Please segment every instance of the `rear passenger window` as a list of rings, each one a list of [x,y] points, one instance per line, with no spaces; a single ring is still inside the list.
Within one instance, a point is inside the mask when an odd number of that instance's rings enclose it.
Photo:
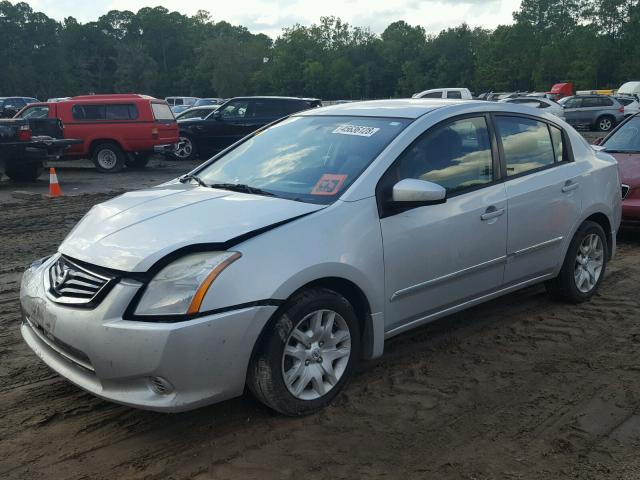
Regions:
[[[138,111],[136,106],[132,104],[116,104],[112,105],[107,105],[106,110],[106,120],[134,120],[138,118]]]
[[[602,105],[599,98],[591,97],[583,99],[583,103],[582,106],[586,108],[589,107],[597,107]]]
[[[424,95],[419,98],[442,98],[442,91],[437,91],[439,92],[432,92]]]
[[[412,178],[434,182],[446,188],[448,193],[453,193],[493,182],[493,159],[491,149],[491,144],[485,117],[463,119],[435,127],[427,132],[402,154],[397,163],[397,181]]]
[[[602,106],[608,107],[613,106],[613,101],[609,98],[604,97],[599,99],[599,105]]]
[[[546,123],[526,118],[519,117],[497,116],[496,121],[497,133],[502,143],[508,176],[514,176],[555,164],[555,157],[549,129]]]
[[[447,98],[452,99],[461,99],[462,97],[461,92],[457,91],[448,91],[447,94]]]

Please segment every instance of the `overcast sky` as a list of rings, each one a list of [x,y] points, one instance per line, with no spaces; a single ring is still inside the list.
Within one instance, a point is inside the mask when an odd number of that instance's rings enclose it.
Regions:
[[[264,33],[274,38],[278,36],[283,28],[297,23],[308,25],[318,21],[321,16],[337,16],[355,26],[368,27],[375,33],[381,33],[388,24],[397,20],[403,20],[413,25],[420,24],[430,33],[436,33],[445,28],[466,22],[470,25],[489,28],[512,22],[512,13],[519,8],[520,0],[240,0],[231,1],[191,0],[91,0],[87,1],[69,0],[26,0],[34,10],[42,11],[49,16],[59,20],[72,16],[83,22],[92,21],[112,9],[135,11],[143,7],[161,5],[168,9],[191,15],[201,9],[209,11],[214,21],[225,20],[233,24],[243,25],[254,33]]]

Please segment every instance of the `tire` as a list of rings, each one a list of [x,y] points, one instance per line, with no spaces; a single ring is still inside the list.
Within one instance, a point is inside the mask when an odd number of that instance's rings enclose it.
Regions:
[[[173,157],[178,160],[184,161],[197,159],[198,155],[196,146],[191,137],[184,135],[179,136],[179,141],[173,153]]]
[[[262,339],[250,364],[247,379],[248,387],[257,399],[276,411],[289,416],[302,416],[317,412],[329,405],[347,384],[360,357],[360,329],[356,314],[351,304],[343,297],[332,290],[321,288],[314,288],[300,292],[292,297],[277,315],[275,323],[271,323],[266,334]],[[332,325],[329,334],[326,327]],[[307,343],[306,348],[302,341]]]
[[[615,119],[609,115],[605,115],[598,118],[596,122],[596,129],[603,132],[608,132],[612,130],[615,125]]]
[[[92,156],[92,160],[98,171],[105,173],[115,173],[121,171],[125,166],[125,154],[118,144],[111,142],[104,142],[96,145],[93,149]]]
[[[590,300],[597,291],[605,274],[608,257],[608,249],[606,234],[600,225],[591,221],[586,221],[579,228],[571,242],[560,273],[556,278],[545,283],[545,287],[552,298],[569,303],[576,304]],[[587,247],[596,236],[599,240],[599,247],[587,252]]]
[[[44,171],[44,167],[42,163],[28,163],[21,165],[6,165],[5,173],[11,180],[18,181],[34,181],[40,177]]]
[[[146,167],[152,156],[152,154],[148,152],[134,152],[128,154],[125,163],[127,168],[134,169],[142,169]]]

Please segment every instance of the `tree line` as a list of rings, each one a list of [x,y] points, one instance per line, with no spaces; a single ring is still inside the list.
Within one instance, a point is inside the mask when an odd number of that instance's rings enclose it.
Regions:
[[[188,16],[159,7],[130,11],[110,11],[94,22],[82,23],[70,16],[60,22],[34,11],[28,4],[0,1],[0,95],[24,95],[45,98],[91,93],[138,92],[160,97],[171,95],[190,95],[204,97],[227,97],[252,94],[305,96],[326,99],[359,99],[404,96],[432,87],[464,86],[477,93],[485,91],[548,90],[553,83],[572,80],[578,89],[617,87],[627,80],[640,80],[640,0],[524,0],[514,15],[514,23],[490,30],[462,24],[431,35],[421,26],[399,21],[390,24],[379,36],[360,26],[352,26],[335,17],[322,17],[317,24],[288,26],[275,41],[263,34],[254,34],[244,27],[213,20],[207,11]]]

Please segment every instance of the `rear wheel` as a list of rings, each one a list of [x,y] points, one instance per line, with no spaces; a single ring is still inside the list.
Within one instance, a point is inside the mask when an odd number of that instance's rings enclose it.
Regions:
[[[179,141],[176,145],[175,149],[173,153],[174,157],[179,160],[191,160],[197,158],[197,150],[193,141],[190,137],[186,136],[180,136]]]
[[[92,161],[98,170],[104,173],[115,173],[121,171],[125,165],[125,154],[119,145],[111,142],[98,144],[93,148]]]
[[[129,153],[125,162],[128,168],[135,169],[142,169],[146,167],[152,156],[152,153],[146,152],[132,152],[134,153]]]
[[[545,285],[548,292],[553,298],[571,303],[580,303],[589,300],[597,291],[605,273],[607,261],[607,241],[605,233],[601,226],[595,222],[587,221],[577,231],[570,245],[560,273],[555,279],[548,281]]]
[[[247,382],[250,389],[259,400],[280,413],[292,416],[299,416],[314,413],[327,406],[344,388],[351,376],[360,354],[360,338],[359,325],[354,309],[344,297],[328,289],[316,288],[298,293],[291,299],[265,337],[250,365]]]
[[[608,116],[603,116],[598,119],[596,123],[596,126],[599,131],[606,132],[610,131],[615,125],[615,120],[613,117],[606,115]]]
[[[37,179],[41,176],[44,171],[43,163],[28,163],[23,165],[7,165],[5,170],[6,175],[11,179],[17,181],[33,181]]]

